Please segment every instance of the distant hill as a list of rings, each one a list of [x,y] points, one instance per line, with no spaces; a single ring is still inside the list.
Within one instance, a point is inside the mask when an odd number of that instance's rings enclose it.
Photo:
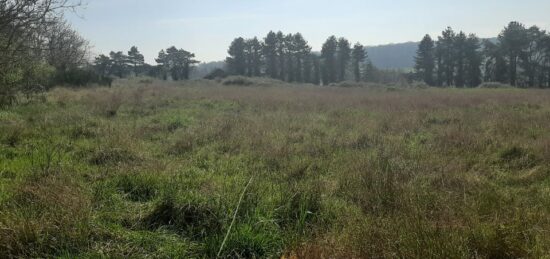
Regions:
[[[390,44],[386,45],[372,46],[366,47],[367,52],[370,59],[375,66],[381,69],[402,69],[406,70],[414,67],[414,59],[418,46],[419,42],[408,42],[406,43]]]

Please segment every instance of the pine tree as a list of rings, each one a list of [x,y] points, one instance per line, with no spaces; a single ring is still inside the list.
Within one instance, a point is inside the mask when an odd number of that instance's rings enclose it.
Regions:
[[[444,79],[443,58],[444,49],[443,48],[443,44],[440,43],[440,41],[437,41],[436,44],[434,51],[435,59],[436,77],[436,81],[435,85],[441,87],[443,86]]]
[[[338,46],[338,42],[335,36],[332,36],[327,39],[327,41],[323,44],[321,52],[322,66],[321,71],[323,84],[329,84],[337,81],[337,71],[336,54]]]
[[[310,63],[304,64],[308,62],[311,49],[307,42],[300,33],[296,33],[293,37],[293,45],[295,49],[294,56],[295,54],[296,69],[295,67],[296,73],[296,81],[301,82],[308,81],[310,76],[309,77],[311,67],[308,67],[309,71],[304,71],[306,70],[305,65],[310,65]],[[307,79],[304,78],[307,77]]]
[[[493,82],[508,83],[507,78],[508,73],[507,70],[507,66],[506,62],[504,58],[503,49],[500,45],[500,43],[495,44],[489,40],[484,40],[483,45],[483,52],[485,57],[484,72],[484,81]]]
[[[349,62],[351,58],[351,48],[350,44],[348,40],[344,38],[340,38],[338,41],[337,48],[337,60],[338,74],[337,81],[343,81],[345,80],[345,76]]]
[[[102,54],[95,58],[94,63],[94,68],[96,72],[97,73],[102,77],[106,77],[112,75],[112,61],[109,57]]]
[[[279,73],[278,78],[283,81],[286,80],[286,51],[285,36],[280,30],[276,35],[276,39],[277,39],[276,43],[276,47],[278,58],[278,71]]]
[[[141,54],[136,46],[132,46],[130,50],[128,52],[128,60],[132,68],[135,75],[141,74],[140,73],[145,63],[144,58],[145,57]]]
[[[194,54],[182,49],[178,49],[174,46],[160,51],[158,57],[156,61],[162,68],[163,78],[167,80],[167,73],[169,73],[172,79],[176,81],[181,80],[185,80],[189,79],[190,70],[192,69],[193,64],[198,63],[198,61],[194,60],[195,55]]]
[[[379,76],[379,72],[370,59],[367,59],[366,63],[365,74],[365,81],[368,82],[378,82],[380,81]]]
[[[543,37],[546,35],[544,31],[541,31],[537,26],[533,26],[526,30],[527,38],[528,42],[524,50],[520,56],[520,65],[523,70],[523,73],[529,87],[533,87],[537,85],[537,83],[541,86],[543,81],[541,79],[543,75],[541,75],[544,55]]]
[[[284,57],[285,57],[285,61],[284,65],[285,67],[284,71],[286,71],[286,81],[290,82],[294,82],[296,77],[296,73],[297,73],[295,66],[296,54],[296,47],[294,43],[294,38],[292,34],[289,34],[284,37],[285,52]]]
[[[314,72],[313,69],[313,61],[314,55],[310,53],[309,53],[303,57],[303,82],[310,83],[312,83],[312,76]]]
[[[362,65],[366,58],[366,52],[364,46],[357,42],[354,46],[352,53],[352,64],[354,73],[355,81],[357,82],[361,81],[362,77],[361,72],[361,63]]]
[[[454,80],[454,85],[458,87],[464,87],[465,83],[466,71],[466,45],[467,37],[464,32],[460,31],[455,37],[453,41],[454,51],[454,57],[453,57],[455,64],[456,71]]]
[[[111,51],[109,55],[109,56],[111,60],[111,68],[112,74],[120,78],[122,78],[126,76],[128,72],[129,68],[128,63],[128,57],[121,51],[116,52],[112,51]]]
[[[465,57],[466,61],[465,70],[466,75],[465,82],[468,87],[475,87],[481,84],[482,78],[481,68],[482,62],[483,57],[480,51],[480,41],[478,37],[474,34],[470,34],[466,40],[465,49]]]
[[[262,66],[262,45],[259,40],[255,37],[250,41],[252,52],[252,58],[253,76],[257,77],[261,76]]]
[[[165,50],[161,50],[158,55],[158,56],[155,60],[158,65],[157,68],[158,71],[157,72],[163,80],[167,80],[167,76],[169,65],[170,65],[168,60],[167,57]]]
[[[278,74],[277,51],[277,35],[272,31],[270,31],[264,40],[263,49],[262,51],[265,58],[266,68],[266,74],[272,78],[277,78],[279,73]]]
[[[518,22],[511,22],[501,33],[498,37],[499,42],[508,61],[508,65],[509,81],[511,85],[515,86],[517,85],[518,67],[518,60],[520,56],[529,43],[527,32],[524,25]]]
[[[245,40],[241,37],[234,39],[229,48],[228,53],[231,56],[227,58],[226,62],[230,73],[238,75],[245,75],[246,71],[246,58],[245,51],[246,45]]]
[[[438,39],[437,46],[440,57],[440,63],[438,67],[438,73],[441,77],[442,85],[452,86],[454,82],[455,60],[455,53],[454,44],[455,34],[452,28],[448,27],[442,34]]]
[[[255,36],[254,38],[246,40],[245,41],[244,56],[245,54],[245,74],[250,77],[255,76],[261,76],[262,56],[261,54],[262,50],[262,46],[258,39]]]
[[[321,83],[321,64],[320,59],[317,55],[311,54],[311,58],[313,66],[312,65],[313,72],[312,70],[313,74],[310,82],[316,85],[320,85]]]
[[[430,85],[434,85],[434,79],[433,79],[435,64],[435,60],[434,58],[435,54],[434,43],[432,39],[429,35],[425,35],[425,36],[419,45],[415,59],[415,70],[418,77],[422,79],[426,84]]]

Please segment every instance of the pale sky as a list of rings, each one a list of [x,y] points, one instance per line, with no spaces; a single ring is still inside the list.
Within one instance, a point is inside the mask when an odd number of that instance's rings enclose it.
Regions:
[[[87,7],[78,11],[78,16],[69,13],[67,17],[78,31],[92,43],[94,54],[107,53],[112,50],[126,51],[135,44],[145,56],[146,60],[152,63],[160,50],[174,45],[194,53],[199,61],[217,61],[225,59],[228,46],[233,39],[239,36],[246,37],[258,36],[262,38],[271,30],[289,33],[301,32],[314,50],[318,50],[329,35],[343,36],[354,42],[360,42],[365,45],[376,45],[420,40],[426,33],[436,36],[447,26],[483,37],[495,37],[509,21],[520,21],[528,26],[535,25],[550,31],[550,1],[536,0],[392,0],[338,0],[161,0],[88,0]]]

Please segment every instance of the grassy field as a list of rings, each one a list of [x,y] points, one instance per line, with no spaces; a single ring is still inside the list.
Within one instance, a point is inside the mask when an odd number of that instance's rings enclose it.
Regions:
[[[167,83],[146,80],[118,81],[114,87],[77,90],[58,88],[48,93],[45,102],[34,102],[0,110],[0,255],[8,257],[113,258],[134,257],[169,258],[256,257],[317,258],[550,258],[550,91],[513,89],[418,89],[297,86],[258,80],[249,86],[224,85],[211,81]]]

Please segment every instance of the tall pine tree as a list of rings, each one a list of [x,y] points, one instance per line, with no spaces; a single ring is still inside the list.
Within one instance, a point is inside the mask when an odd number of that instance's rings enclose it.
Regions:
[[[245,75],[246,71],[247,64],[246,53],[246,44],[245,40],[241,37],[234,40],[231,44],[228,51],[229,56],[226,60],[229,72],[232,74],[241,75]]]
[[[434,43],[432,39],[429,35],[425,35],[423,39],[420,43],[416,54],[415,61],[415,71],[418,77],[422,79],[426,84],[430,85],[434,85],[434,81],[433,76],[434,76],[435,60],[435,54]]]
[[[356,82],[358,82],[362,80],[361,66],[364,62],[366,58],[366,51],[364,47],[364,46],[359,43],[356,43],[353,48],[352,55],[352,63],[354,74],[354,78]]]
[[[330,36],[323,45],[321,52],[322,66],[321,71],[323,84],[328,84],[336,82],[337,78],[337,72],[338,74],[337,67],[336,54],[338,47],[338,41],[335,36]]]
[[[338,41],[337,48],[337,62],[338,74],[337,81],[344,81],[348,65],[351,58],[351,46],[348,40],[344,38],[340,38]]]

